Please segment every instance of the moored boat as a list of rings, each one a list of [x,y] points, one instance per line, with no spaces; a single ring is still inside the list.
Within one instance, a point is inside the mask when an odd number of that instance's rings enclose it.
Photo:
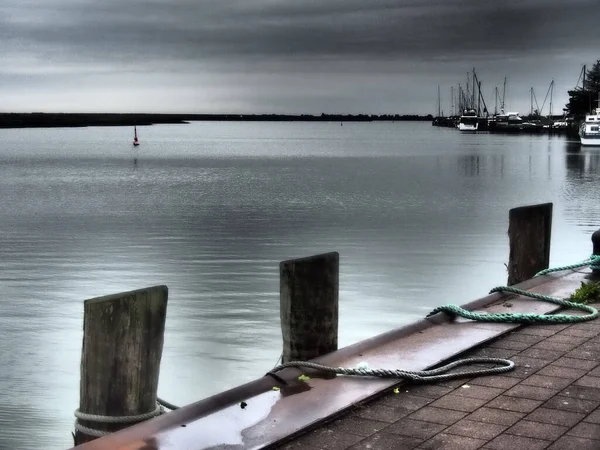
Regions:
[[[462,132],[477,132],[479,128],[479,119],[477,114],[475,110],[472,109],[468,110],[464,110],[459,120],[458,129]]]
[[[596,109],[593,113],[586,115],[585,122],[582,123],[579,132],[580,139],[581,145],[586,146],[600,146],[600,110]]]
[[[136,126],[134,126],[134,137],[133,144],[134,146],[138,146],[139,145],[139,141],[138,140]]]
[[[600,93],[597,101],[598,107],[591,114],[587,114],[585,120],[581,125],[579,130],[579,134],[581,145],[586,146],[600,146]]]

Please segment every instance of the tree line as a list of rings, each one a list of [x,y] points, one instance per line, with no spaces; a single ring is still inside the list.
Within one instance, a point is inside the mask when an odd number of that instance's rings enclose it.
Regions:
[[[593,65],[590,69],[585,72],[584,82],[582,86],[578,86],[572,90],[568,90],[569,100],[564,109],[565,112],[576,119],[584,119],[586,114],[590,113],[596,108],[600,108],[598,102],[600,91],[600,58]]]

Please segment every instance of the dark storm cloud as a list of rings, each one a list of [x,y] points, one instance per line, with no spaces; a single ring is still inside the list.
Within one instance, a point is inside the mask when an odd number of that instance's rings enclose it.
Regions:
[[[563,0],[475,1],[453,0],[442,1],[336,0],[291,2],[258,0],[214,1],[167,0],[157,1],[51,1],[23,2],[14,0],[13,6],[3,7],[9,13],[2,26],[3,47],[14,45],[21,51],[43,49],[49,59],[108,58],[108,62],[135,58],[141,61],[212,57],[223,58],[257,58],[328,57],[339,58],[442,57],[462,60],[479,53],[500,55],[592,45],[596,27],[597,4],[595,0],[581,0],[567,4]]]
[[[547,76],[548,68],[559,65],[551,58],[581,55],[580,59],[596,52],[597,0],[507,0],[502,2],[478,0],[305,0],[301,1],[253,0],[208,1],[180,0],[4,0],[0,9],[0,81],[5,82],[8,74],[27,74],[35,85],[35,76],[81,74],[100,76],[117,73],[174,74],[189,78],[206,76],[227,81],[227,75],[246,74],[336,74],[342,78],[362,73],[362,83],[369,81],[365,77],[414,75],[406,82],[417,83],[417,76],[436,73],[442,83],[455,84],[472,65],[504,64],[512,70],[515,59],[519,61],[522,73],[540,72]],[[259,79],[252,89],[264,89]],[[235,86],[240,79],[231,79]]]

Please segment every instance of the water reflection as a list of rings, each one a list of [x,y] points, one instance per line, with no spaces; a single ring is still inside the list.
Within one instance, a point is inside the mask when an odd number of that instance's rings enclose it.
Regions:
[[[600,148],[588,147],[582,147],[576,142],[570,142],[566,145],[565,160],[567,174],[563,191],[563,195],[566,201],[566,208],[572,224],[591,232],[600,226],[600,206],[596,200],[598,196],[597,186],[600,179]]]

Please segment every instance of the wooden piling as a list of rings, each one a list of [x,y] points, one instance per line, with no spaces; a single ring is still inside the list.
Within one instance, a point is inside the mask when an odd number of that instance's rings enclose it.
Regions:
[[[593,245],[593,249],[592,254],[595,255],[600,256],[600,228],[592,234],[591,238]],[[596,278],[600,277],[600,263],[591,265],[592,272],[592,276]]]
[[[540,204],[515,208],[509,211],[509,228],[508,232],[510,249],[508,268],[508,285],[513,285],[533,277],[536,273],[549,267],[553,203]]]
[[[138,290],[86,300],[84,304],[84,331],[81,366],[80,399],[79,412],[112,417],[144,414],[155,410],[157,405],[157,391],[164,336],[168,291],[167,286],[156,286]],[[102,423],[80,419],[79,424],[97,430],[112,432],[133,425],[133,423]],[[76,445],[96,439],[77,430],[74,436]]]
[[[336,350],[338,346],[338,307],[339,285],[339,253],[332,252],[298,259],[287,260],[280,263],[280,310],[283,341],[283,352],[282,361],[286,362],[299,360],[306,361]]]

